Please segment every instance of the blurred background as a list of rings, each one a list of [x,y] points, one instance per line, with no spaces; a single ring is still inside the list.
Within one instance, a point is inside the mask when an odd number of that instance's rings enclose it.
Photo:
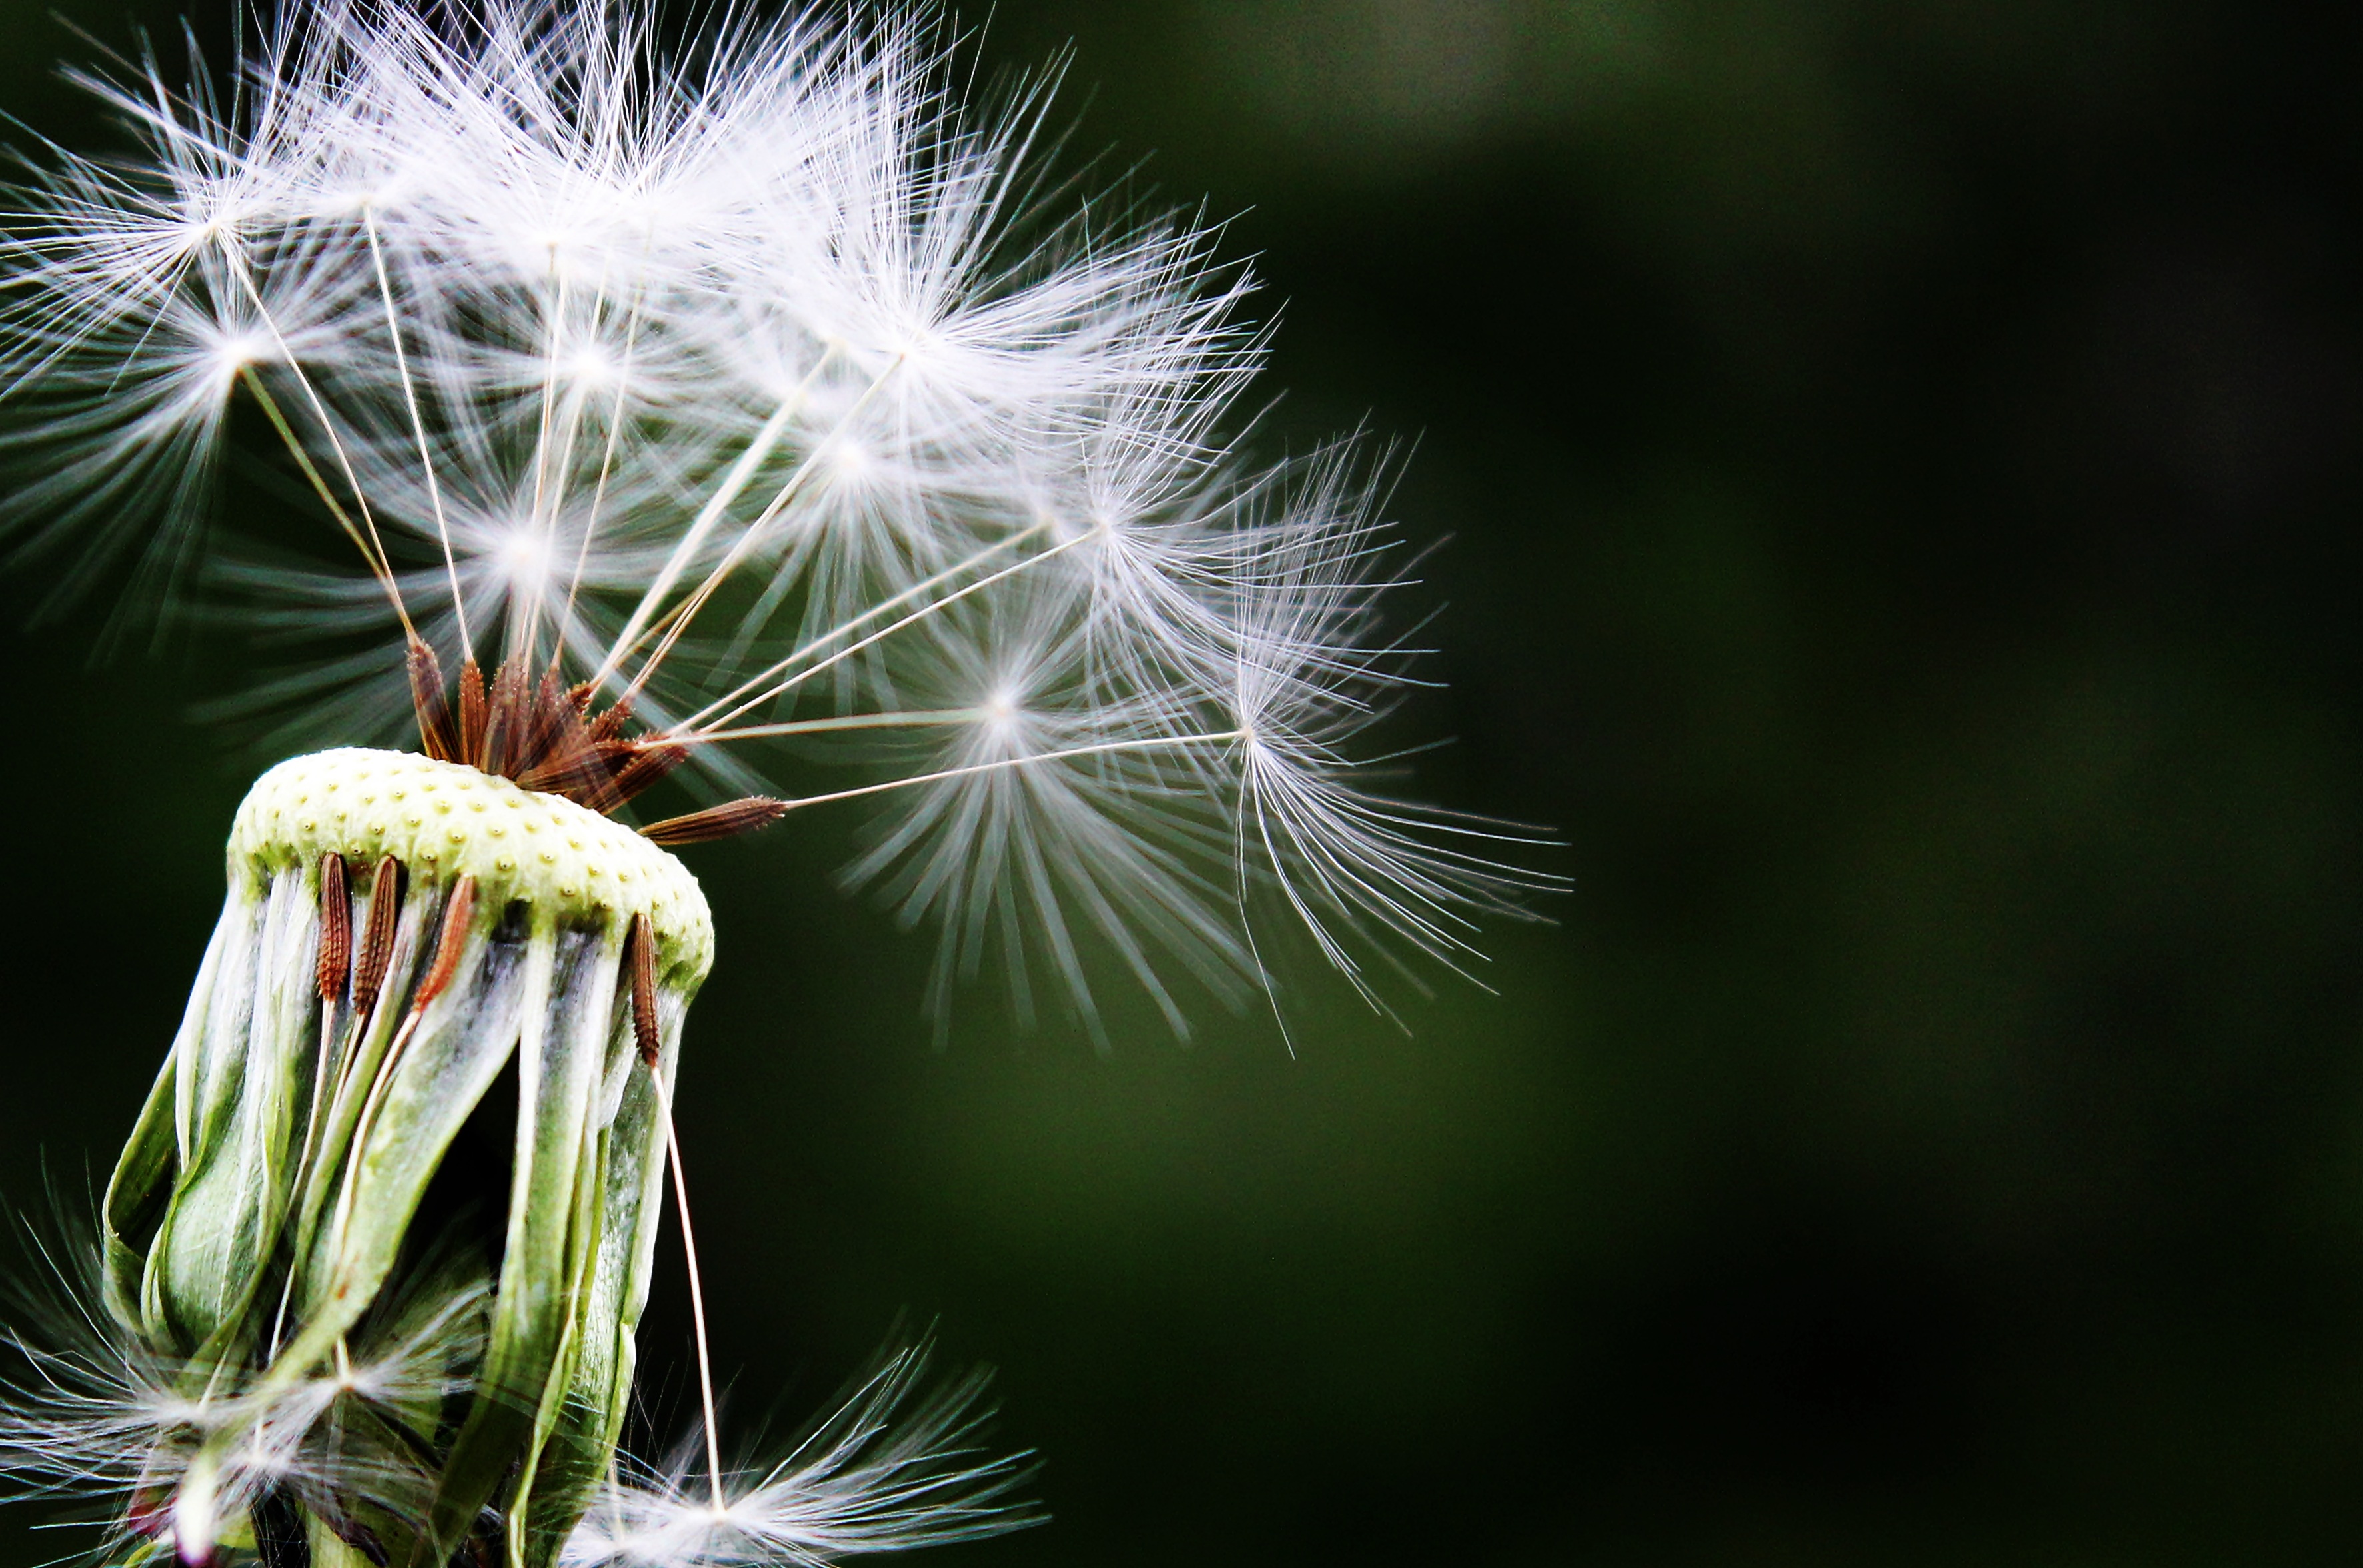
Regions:
[[[997,0],[976,49],[989,68],[1037,63],[1069,44],[1076,145],[1220,217],[1282,312],[1266,439],[1275,452],[1359,423],[1417,443],[1392,511],[1418,544],[1447,691],[1415,704],[1404,734],[1460,739],[1420,765],[1427,795],[1562,833],[1557,925],[1491,933],[1487,981],[1405,1000],[1408,1034],[1337,997],[1300,1012],[1292,1058],[1267,1019],[1213,1017],[1186,1048],[1143,1021],[1101,1057],[1077,1029],[1018,1033],[982,1002],[938,1051],[916,1005],[929,946],[832,887],[851,821],[820,820],[689,855],[715,900],[723,956],[693,1019],[682,1117],[719,1341],[741,1418],[820,1402],[904,1317],[938,1322],[949,1358],[1000,1365],[1004,1441],[1038,1451],[1050,1529],[932,1558],[943,1564],[2350,1562],[2363,1499],[2363,17],[2248,4],[1871,0]],[[108,1164],[167,1042],[220,896],[219,842],[261,757],[188,717],[256,658],[226,630],[94,665],[95,612],[21,633],[38,582],[0,581],[16,701],[0,777],[10,882],[0,926],[0,1189],[20,1203]],[[98,136],[49,63],[88,50],[29,0],[4,0],[0,107],[71,142]],[[686,1309],[666,1284],[643,1341],[662,1397],[686,1379]],[[112,43],[173,13],[75,0],[70,18]],[[72,1549],[15,1509],[0,1555],[30,1564]]]

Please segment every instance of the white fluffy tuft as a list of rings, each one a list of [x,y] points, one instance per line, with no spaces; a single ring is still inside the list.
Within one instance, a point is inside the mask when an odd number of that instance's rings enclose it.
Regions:
[[[778,1461],[767,1468],[710,1479],[700,1468],[697,1442],[684,1444],[671,1463],[619,1475],[593,1504],[560,1551],[560,1568],[803,1568],[867,1552],[901,1551],[1006,1533],[1041,1521],[1038,1512],[1009,1496],[1029,1475],[1026,1454],[987,1457],[974,1443],[992,1411],[983,1402],[987,1377],[975,1372],[921,1396],[931,1350],[925,1340],[890,1354]]]
[[[270,637],[332,650],[264,695],[320,739],[374,740],[408,710],[393,631],[414,627],[447,661],[521,657],[617,695],[734,784],[848,767],[801,790],[797,805],[870,796],[886,812],[853,873],[946,933],[936,998],[993,955],[1024,1008],[1041,966],[1088,1021],[1095,965],[1130,973],[1182,1030],[1167,976],[1189,973],[1232,999],[1270,986],[1262,955],[1281,914],[1367,994],[1372,949],[1463,959],[1469,921],[1552,881],[1503,868],[1499,832],[1374,795],[1348,747],[1406,684],[1374,605],[1392,573],[1355,447],[1259,472],[1224,436],[1264,342],[1240,312],[1252,283],[1202,222],[1058,184],[1042,152],[1049,79],[1020,83],[986,113],[963,104],[945,24],[915,8],[729,21],[670,55],[638,10],[557,0],[346,0],[287,9],[228,91],[172,87],[152,57],[89,81],[137,140],[132,156],[101,161],[50,147],[29,155],[0,261],[0,387],[19,402],[16,513],[29,542],[137,555],[154,587],[226,591]],[[366,569],[197,546],[231,424],[279,439],[286,474]]]

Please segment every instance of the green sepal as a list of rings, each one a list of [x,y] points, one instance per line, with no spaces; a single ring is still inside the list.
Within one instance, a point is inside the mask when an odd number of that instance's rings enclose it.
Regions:
[[[637,1057],[627,1028],[616,1039],[619,1059],[612,1061],[600,1108],[613,1118],[598,1132],[595,1159],[587,1173],[596,1187],[584,1195],[578,1272],[582,1278],[568,1385],[554,1422],[541,1438],[535,1490],[527,1511],[524,1551],[511,1568],[549,1568],[608,1473],[630,1404],[636,1362],[635,1341],[662,1214],[666,1124],[657,1084]],[[665,1096],[671,1093],[686,998],[660,999],[659,1063]]]
[[[623,933],[553,929],[538,913],[527,958],[523,1028],[518,1046],[519,1110],[507,1228],[489,1348],[473,1401],[445,1470],[430,1519],[430,1534],[444,1554],[457,1549],[515,1466],[529,1458],[557,1375],[576,1293],[569,1287],[568,1244],[577,1207],[575,1191],[612,1018],[608,1009],[584,1006],[585,995],[612,995]]]
[[[210,1073],[211,1092],[200,1097],[195,1122],[202,1142],[185,1153],[170,1207],[150,1254],[167,1321],[181,1341],[196,1343],[196,1361],[210,1366],[252,1334],[246,1312],[262,1281],[289,1205],[290,1142],[310,1093],[317,1046],[318,998],[312,979],[317,942],[317,868],[297,865],[273,877],[264,900],[254,957],[255,998],[240,1038],[205,1039],[201,1055],[211,1058],[216,1049],[241,1046],[239,1069]]]
[[[177,1153],[173,1113],[177,1058],[169,1054],[142,1106],[139,1117],[110,1177],[102,1206],[102,1289],[107,1314],[126,1330],[138,1335],[146,1329],[139,1298],[147,1255],[147,1240],[161,1211]]]

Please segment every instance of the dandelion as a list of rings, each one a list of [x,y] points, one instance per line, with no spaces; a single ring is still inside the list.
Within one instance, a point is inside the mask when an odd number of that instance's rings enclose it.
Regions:
[[[942,25],[915,9],[763,23],[738,15],[670,54],[638,13],[546,0],[353,1],[288,10],[226,85],[174,85],[151,56],[84,79],[132,134],[129,156],[32,152],[0,260],[0,387],[18,409],[14,517],[28,551],[82,550],[66,586],[124,557],[157,603],[218,595],[319,656],[258,695],[299,729],[344,741],[266,772],[231,827],[227,901],[171,1052],[101,1202],[99,1257],[24,1362],[0,1441],[42,1484],[113,1496],[112,1554],[298,1562],[796,1563],[996,1533],[1036,1517],[1008,1499],[1024,1466],[979,1451],[980,1383],[920,1396],[925,1346],[901,1350],[776,1464],[729,1469],[716,1432],[687,1186],[670,1112],[684,1016],[715,951],[698,884],[670,851],[858,800],[880,812],[847,876],[942,932],[929,1006],[992,966],[1024,1013],[1052,998],[1100,1032],[1096,975],[1124,974],[1184,1034],[1187,990],[1279,1006],[1271,955],[1295,933],[1376,1004],[1372,955],[1464,963],[1473,921],[1549,883],[1498,862],[1504,831],[1377,795],[1351,748],[1405,687],[1408,650],[1379,630],[1388,543],[1357,445],[1259,469],[1229,442],[1263,343],[1205,225],[1107,197],[1069,202],[1042,150],[1050,80],[1020,83],[992,114],[962,103]],[[698,1452],[657,1468],[620,1456],[655,1239],[670,1207],[686,1244],[704,1414]],[[260,435],[341,554],[269,558],[221,533],[208,510],[232,427]],[[442,1175],[505,1076],[517,1089],[500,1223],[470,1229]],[[640,797],[663,784],[704,804],[638,825]]]

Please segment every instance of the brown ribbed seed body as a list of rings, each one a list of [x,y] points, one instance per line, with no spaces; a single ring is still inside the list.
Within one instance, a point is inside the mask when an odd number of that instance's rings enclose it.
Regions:
[[[104,1210],[107,1309],[144,1352],[178,1367],[184,1395],[223,1413],[156,1456],[157,1491],[136,1518],[282,1557],[294,1518],[314,1562],[442,1564],[458,1552],[548,1564],[605,1471],[627,1405],[659,1215],[665,1117],[685,1009],[712,962],[711,919],[693,878],[660,847],[590,810],[463,765],[409,754],[348,751],[295,759],[262,777],[241,807],[229,842],[229,892],[172,1051],[109,1184]],[[180,1540],[184,1557],[216,1543]]]

